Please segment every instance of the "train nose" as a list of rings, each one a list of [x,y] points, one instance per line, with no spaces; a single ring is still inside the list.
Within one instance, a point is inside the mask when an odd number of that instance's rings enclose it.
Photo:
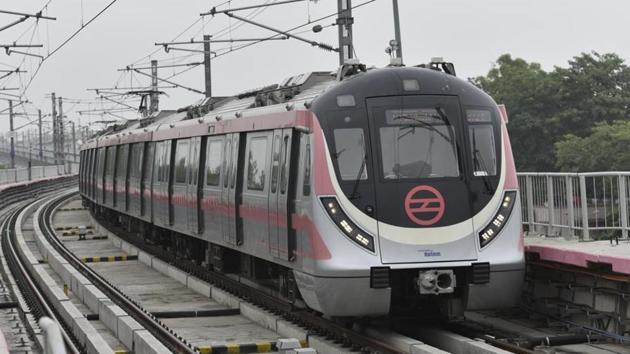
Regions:
[[[418,289],[421,294],[436,294],[453,293],[456,285],[456,278],[452,270],[447,270],[441,269],[439,270],[436,269],[432,270],[424,270],[420,271],[416,283]]]

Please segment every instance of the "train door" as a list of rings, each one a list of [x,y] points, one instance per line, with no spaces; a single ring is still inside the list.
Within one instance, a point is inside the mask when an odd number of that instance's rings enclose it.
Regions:
[[[272,133],[267,131],[262,132],[253,132],[247,133],[245,146],[244,173],[241,212],[242,212],[243,234],[247,236],[248,242],[266,242],[269,238],[270,226],[269,215],[273,214],[270,209],[270,196],[269,192],[270,188],[269,174],[271,162]]]
[[[190,150],[188,164],[187,183],[186,198],[188,230],[196,234],[198,234],[200,230],[199,225],[199,211],[200,195],[198,181],[198,175],[200,163],[200,159],[199,157],[200,153],[201,137],[190,138]]]
[[[157,170],[157,179],[155,184],[155,188],[153,196],[154,218],[154,223],[165,226],[170,226],[171,222],[171,214],[170,209],[171,196],[169,184],[170,178],[170,161],[171,141],[161,141],[156,144],[156,162],[155,167]]]
[[[187,230],[189,207],[189,201],[187,198],[187,175],[190,156],[190,151],[191,139],[180,139],[176,141],[175,150],[175,159],[173,169],[172,194],[173,224],[179,229],[183,231]]]
[[[276,130],[273,135],[271,179],[271,184],[269,194],[269,247],[271,255],[284,260],[292,260],[296,247],[295,234],[292,228],[293,203],[295,199],[295,173],[297,166],[298,150],[294,140],[292,128],[291,129]]]
[[[464,169],[462,149],[464,140],[459,101],[455,96],[427,96],[373,97],[367,100],[371,143],[374,151],[366,159],[372,159],[374,188],[381,259],[383,263],[473,260],[477,258],[477,250],[472,221],[472,211]]]
[[[142,155],[142,171],[141,189],[140,193],[141,199],[140,210],[141,216],[152,220],[152,196],[154,155],[155,143],[149,142],[144,144],[144,152]]]
[[[225,220],[227,215],[227,195],[224,191],[224,181],[226,186],[228,181],[227,172],[227,160],[226,156],[230,152],[227,145],[225,136],[212,136],[207,138],[205,158],[205,173],[203,187],[203,197],[201,205],[203,214],[202,220],[204,235],[211,240],[221,240],[228,230],[223,227],[228,225]],[[226,196],[226,200],[222,201],[224,193]]]
[[[224,179],[221,197],[222,204],[225,206],[225,213],[223,219],[223,240],[229,244],[236,245],[242,244],[242,236],[241,229],[242,225],[239,214],[240,214],[241,188],[237,181],[242,180],[242,175],[239,179],[239,172],[242,172],[242,168],[239,168],[240,134],[236,133],[232,134],[228,134],[226,138],[226,147],[224,155],[224,164],[227,178]]]

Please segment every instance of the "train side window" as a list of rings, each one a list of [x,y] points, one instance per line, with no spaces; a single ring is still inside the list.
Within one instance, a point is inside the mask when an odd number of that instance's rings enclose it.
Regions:
[[[175,153],[175,183],[186,183],[186,163],[187,157],[189,153],[189,149],[190,141],[187,139],[183,140],[178,140],[177,143]]]
[[[153,172],[154,154],[155,144],[151,142],[145,144],[145,150],[143,156],[143,162],[144,166],[142,171],[143,175],[142,176],[145,181],[150,180]]]
[[[288,183],[288,173],[287,168],[289,161],[288,162],[289,157],[288,153],[289,147],[289,136],[285,135],[283,139],[283,154],[281,174],[281,194],[285,195]]]
[[[307,142],[305,147],[304,168],[303,192],[303,196],[309,196],[311,192],[311,159],[310,142]],[[308,135],[304,137],[308,140]]]
[[[221,171],[223,151],[222,152],[223,145],[222,140],[209,140],[207,149],[206,170],[206,185],[211,186],[219,186],[220,184]]]
[[[128,156],[128,145],[118,145],[117,156],[116,179],[117,183],[124,182],[126,176],[126,172]]]
[[[266,164],[267,142],[267,137],[255,137],[250,140],[250,144],[248,154],[247,186],[248,190],[263,191],[265,186],[266,176],[265,166]]]
[[[344,128],[340,129],[334,129],[335,152],[332,157],[337,160],[338,170],[343,181],[367,180],[368,174],[366,163],[366,158],[364,132],[362,128]]]
[[[475,124],[469,126],[469,133],[471,148],[471,156],[473,163],[473,176],[492,176],[496,175],[497,166],[496,151],[494,133],[494,127],[489,124]]]
[[[236,183],[237,175],[238,158],[239,136],[237,135],[233,135],[233,145],[231,161],[231,177],[230,188],[234,188]]]
[[[280,155],[280,135],[275,135],[273,143],[273,149],[271,177],[271,192],[276,193],[278,181],[279,166],[280,162],[279,163]]]
[[[113,182],[113,177],[115,174],[116,164],[115,166],[116,156],[116,150],[117,146],[112,146],[108,147],[108,153],[107,170],[107,174]]]
[[[160,142],[156,143],[156,145],[154,167],[156,174],[156,181],[161,183],[162,179],[162,144],[163,143]]]
[[[228,187],[230,173],[229,172],[229,167],[230,167],[229,163],[231,159],[232,152],[232,148],[231,137],[228,137],[226,143],[225,152],[224,150],[223,159],[224,183],[224,188]]]

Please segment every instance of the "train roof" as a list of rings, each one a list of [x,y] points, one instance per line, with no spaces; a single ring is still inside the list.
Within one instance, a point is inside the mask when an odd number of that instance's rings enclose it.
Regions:
[[[367,70],[360,63],[341,66],[337,72],[319,71],[305,73],[289,77],[279,83],[245,91],[233,96],[205,98],[192,105],[176,110],[164,110],[146,118],[126,122],[126,124],[110,128],[94,139],[87,142],[83,148],[116,144],[124,137],[125,142],[137,141],[136,137],[130,137],[137,135],[150,140],[150,134],[159,132],[179,126],[186,126],[195,123],[208,123],[295,110],[309,110],[315,101],[314,111],[318,112],[322,106],[330,106],[337,95],[350,92],[356,95],[357,103],[362,104],[364,98],[376,95],[394,95],[405,94],[402,81],[408,79],[417,79],[421,82],[418,90],[418,94],[457,94],[465,101],[471,100],[492,102],[491,98],[478,88],[466,81],[438,71],[418,68],[400,67]],[[331,95],[325,95],[316,101],[326,91]],[[376,79],[379,85],[373,85]]]

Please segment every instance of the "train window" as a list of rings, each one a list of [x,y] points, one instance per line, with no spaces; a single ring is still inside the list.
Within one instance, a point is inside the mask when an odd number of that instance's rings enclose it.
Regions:
[[[116,146],[111,146],[107,148],[108,154],[107,152],[108,157],[107,160],[108,160],[106,165],[107,173],[106,171],[107,176],[112,177],[114,176],[115,170]]]
[[[231,139],[232,138],[228,137],[226,143],[225,152],[223,156],[223,160],[224,182],[224,188],[228,187],[230,173],[229,172],[229,160],[230,162],[232,152],[231,147]]]
[[[341,129],[334,129],[334,133],[335,147],[336,151],[333,155],[337,162],[341,178],[345,181],[352,180],[366,180],[368,175],[367,171],[364,132],[362,128],[343,128]]]
[[[289,137],[288,135],[283,137],[283,158],[281,174],[281,194],[285,194],[286,192],[288,181],[287,175],[288,173],[287,168],[289,161],[288,162],[289,157],[288,154],[289,146]]]
[[[497,166],[495,141],[494,134],[494,127],[489,124],[477,124],[469,126],[469,135],[471,147],[471,156],[473,163],[473,176],[491,176],[496,175]]]
[[[304,168],[303,190],[302,192],[303,196],[309,196],[311,191],[311,186],[310,182],[311,178],[311,160],[310,143],[307,142],[305,147]],[[308,139],[307,135],[305,139]]]
[[[190,152],[188,156],[187,161],[188,167],[187,165],[188,184],[195,185],[197,180],[198,156],[198,139],[193,137],[190,141]]]
[[[233,135],[233,148],[231,160],[231,177],[230,188],[234,188],[235,186],[236,181],[237,177],[238,155],[239,137],[238,135]],[[266,155],[266,150],[265,153]]]
[[[206,185],[211,186],[219,186],[220,182],[221,166],[223,153],[222,148],[222,140],[213,140],[208,142],[206,168],[207,168],[206,179]]]
[[[383,173],[383,177],[388,180],[448,177],[459,177],[459,172],[455,134],[453,126],[441,117],[444,113],[437,112],[437,108],[391,109],[385,112],[386,120],[386,125],[379,128]]]
[[[118,146],[117,155],[117,164],[116,171],[117,183],[124,182],[126,176],[126,166],[128,158],[128,145],[122,145]]]
[[[150,142],[145,145],[145,152],[143,158],[143,165],[144,163],[143,172],[143,180],[148,181],[151,179],[153,171],[154,155],[155,143]]]
[[[178,140],[177,143],[175,153],[175,183],[186,183],[186,163],[187,157],[189,153],[189,147],[190,141],[187,139],[183,140]]]
[[[265,167],[266,163],[267,141],[267,137],[257,137],[251,139],[248,156],[247,186],[249,190],[253,190],[260,191],[264,190],[266,175]]]
[[[271,192],[276,193],[278,181],[279,166],[280,162],[279,163],[280,157],[280,135],[275,135],[273,145],[272,167],[271,174]]]

